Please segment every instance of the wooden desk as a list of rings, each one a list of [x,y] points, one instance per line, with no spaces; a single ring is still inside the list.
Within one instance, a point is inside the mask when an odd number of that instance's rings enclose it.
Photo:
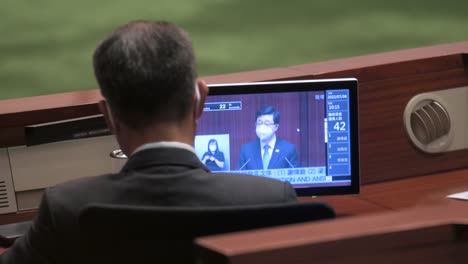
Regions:
[[[322,199],[335,207],[339,215],[347,212],[354,217],[340,217],[335,220],[309,223],[201,238],[196,241],[200,251],[201,263],[240,263],[244,264],[257,263],[310,263],[375,263],[466,263],[468,244],[468,201],[450,199],[445,197],[455,192],[468,191],[468,169],[451,172],[363,186],[362,194],[354,197],[326,197]],[[352,208],[344,208],[349,203]]]
[[[408,208],[419,206],[434,205],[438,204],[442,205],[458,203],[458,201],[446,198],[447,195],[468,190],[468,169],[464,169],[449,172],[397,180],[363,185],[359,195],[339,196],[328,196],[316,198],[305,197],[300,199],[304,201],[315,200],[319,200],[327,202],[335,208],[338,216],[353,216],[372,213],[401,210]]]
[[[411,207],[431,205],[447,205],[455,203],[462,203],[468,205],[468,203],[446,198],[447,195],[468,190],[468,169],[462,169],[449,172],[410,178],[380,183],[370,184],[363,186],[361,194],[359,196],[360,199],[370,202],[378,206],[391,210],[400,210]]]
[[[200,263],[225,263],[240,264],[263,263],[275,264],[284,263],[400,263],[466,263],[466,254],[468,247],[468,204],[457,203],[449,205],[430,207],[419,207],[403,211],[339,219],[332,221],[314,222],[288,226],[202,238],[198,239]]]
[[[215,236],[197,239],[197,244],[201,249],[200,257],[203,263],[240,263],[244,264],[255,263],[308,263],[311,259],[315,263],[420,263],[465,263],[468,246],[468,201],[445,198],[447,195],[468,190],[468,169],[365,185],[363,185],[361,194],[354,196],[336,196],[319,198],[318,200],[326,201],[335,208],[339,217],[334,221],[314,222],[283,227]],[[303,198],[303,200],[312,200],[312,198]]]

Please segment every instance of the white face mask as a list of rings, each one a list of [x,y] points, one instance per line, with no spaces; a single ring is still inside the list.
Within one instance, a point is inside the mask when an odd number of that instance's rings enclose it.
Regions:
[[[256,133],[260,140],[263,141],[270,139],[274,133],[273,129],[269,126],[265,125],[260,125],[256,127]]]

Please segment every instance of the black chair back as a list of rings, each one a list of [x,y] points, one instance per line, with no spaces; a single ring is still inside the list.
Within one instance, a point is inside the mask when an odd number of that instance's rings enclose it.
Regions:
[[[194,263],[195,259],[194,242],[195,237],[267,227],[333,218],[335,214],[333,209],[325,203],[317,202],[302,203],[272,204],[240,206],[212,207],[153,207],[95,204],[91,204],[82,210],[79,217],[80,230],[87,252],[83,253],[89,255],[97,263]]]

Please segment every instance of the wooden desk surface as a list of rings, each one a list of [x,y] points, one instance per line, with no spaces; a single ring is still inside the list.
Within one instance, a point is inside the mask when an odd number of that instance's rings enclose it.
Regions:
[[[412,207],[431,205],[446,205],[460,202],[455,200],[446,198],[447,195],[468,190],[468,169],[463,169],[449,172],[384,182],[364,185],[361,188],[361,193],[357,195],[320,197],[316,199],[326,202],[333,206],[339,216],[348,216],[379,212],[400,210]],[[305,201],[314,199],[305,197],[300,199]]]
[[[459,192],[468,191],[468,168],[449,172],[411,178],[366,185],[362,188],[359,198],[384,208],[392,210],[400,210],[404,208],[426,205],[445,205],[460,202],[455,200],[446,198],[447,195]]]
[[[468,224],[468,202],[464,203],[459,202],[448,205],[427,206],[416,207],[399,212],[388,212],[371,215],[365,215],[328,221],[312,222],[294,225],[199,238],[196,242],[200,247],[200,253],[201,263],[240,263],[244,264],[257,263],[308,263],[311,259],[315,263],[372,263],[368,261],[383,263],[395,263],[385,258],[403,258],[407,263],[407,258],[417,259],[416,263],[456,263],[446,259],[454,254],[459,261],[461,255],[466,260]],[[438,261],[430,260],[432,256],[439,257]]]

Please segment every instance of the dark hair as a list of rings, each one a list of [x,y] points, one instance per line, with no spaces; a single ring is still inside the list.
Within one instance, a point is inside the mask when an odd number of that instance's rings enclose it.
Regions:
[[[273,116],[273,120],[275,124],[279,124],[280,120],[280,114],[274,107],[270,106],[267,106],[260,109],[256,112],[256,119],[254,120],[257,120],[259,116],[272,114]]]
[[[187,33],[175,25],[167,22],[133,21],[116,29],[96,48],[93,58],[94,70],[97,81],[103,95],[107,100],[114,113],[128,126],[134,128],[141,128],[156,121],[171,122],[182,120],[190,110],[192,105],[196,75],[195,59],[191,41]]]
[[[211,145],[209,144],[215,143],[216,145],[216,151],[214,152],[218,152],[219,150],[219,148],[218,143],[216,139],[210,139],[208,143],[208,152],[209,152],[211,151],[209,147]]]

